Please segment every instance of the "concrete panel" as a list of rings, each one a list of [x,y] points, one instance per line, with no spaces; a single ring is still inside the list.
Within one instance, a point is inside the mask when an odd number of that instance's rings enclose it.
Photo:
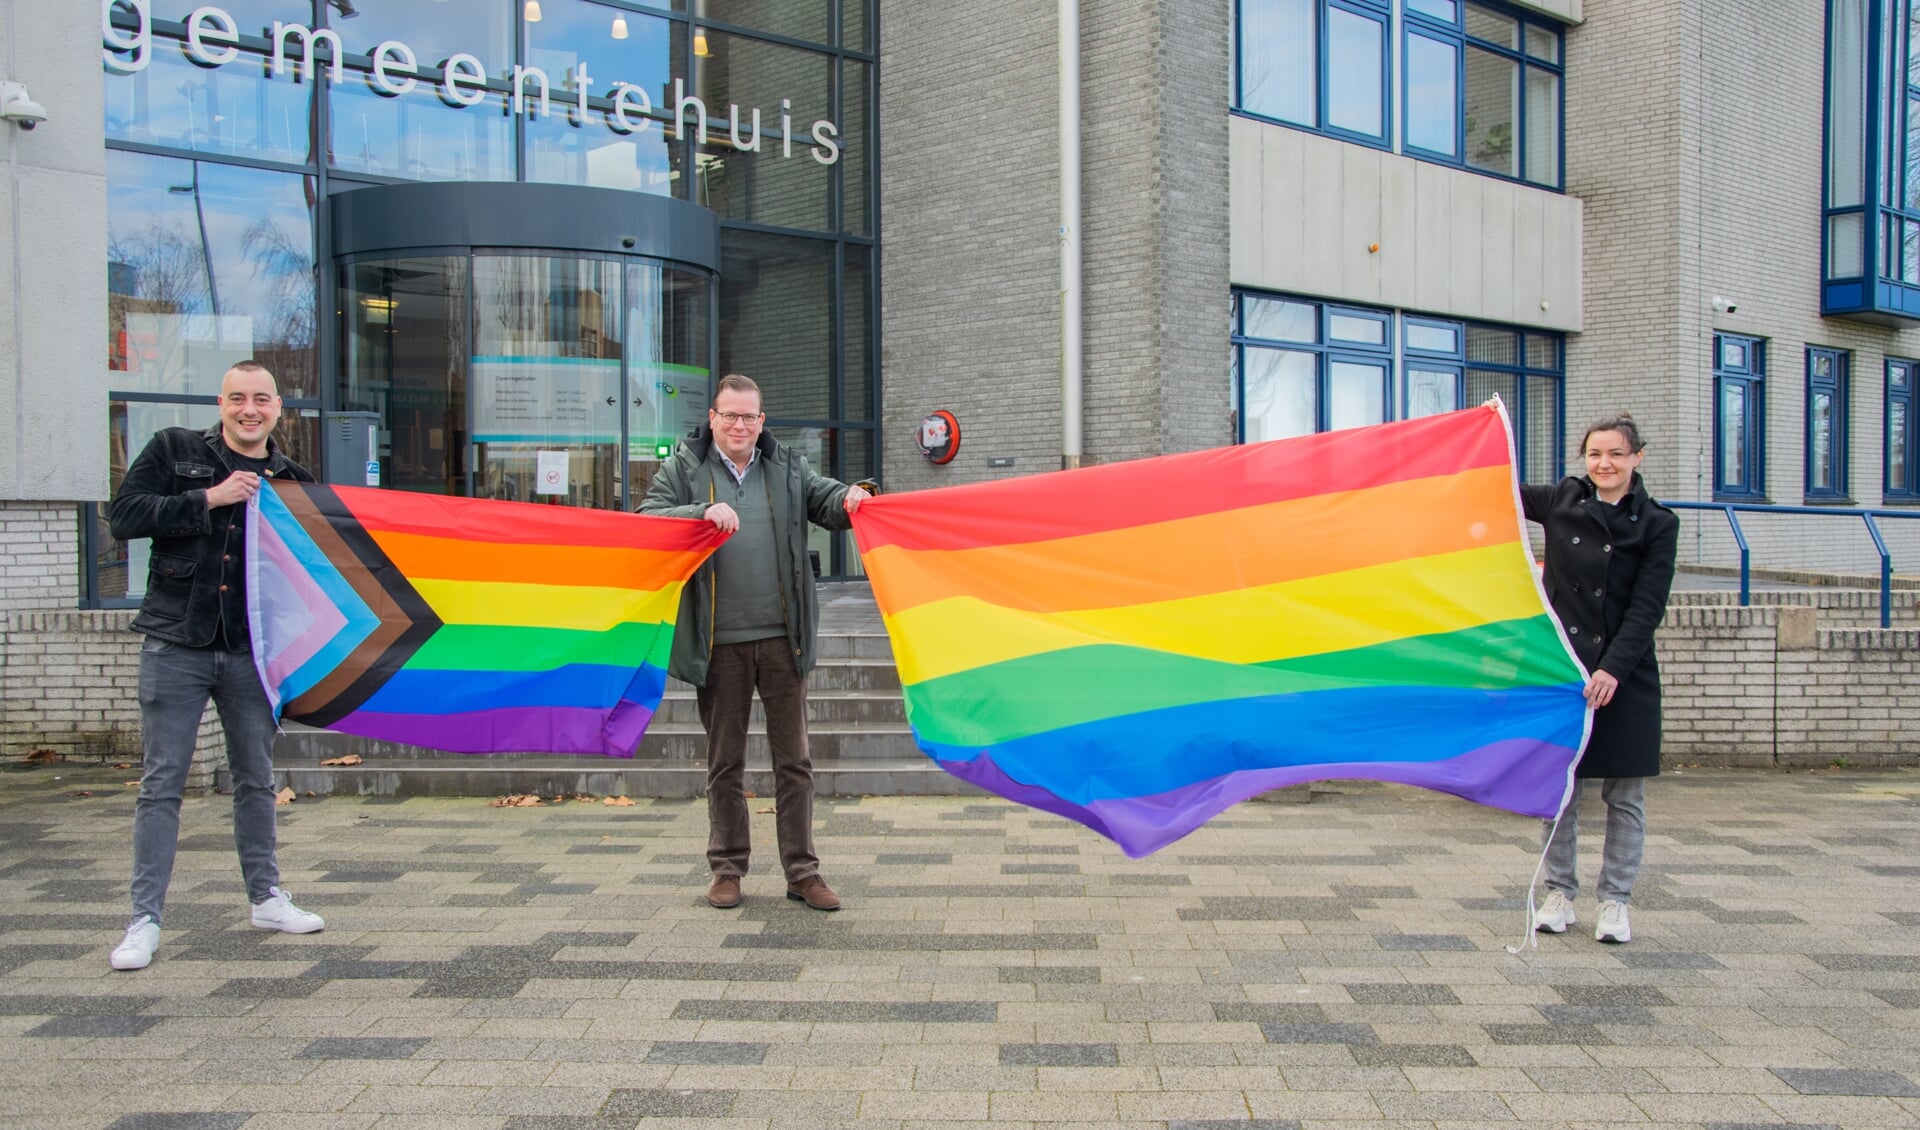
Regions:
[[[14,202],[19,214],[17,255],[18,276],[28,281],[15,297],[19,331],[14,364],[5,366],[20,380],[7,406],[17,414],[6,428],[7,464],[0,472],[0,497],[27,500],[88,500],[106,497],[108,478],[106,370],[102,360],[106,334],[106,194],[104,176],[22,168],[17,173]]]
[[[1233,283],[1317,297],[1558,330],[1579,329],[1581,200],[1235,116],[1231,122],[1231,215]]]
[[[1554,18],[1566,23],[1575,24],[1583,21],[1583,0],[1508,0],[1513,6],[1526,11]]]
[[[8,125],[6,131],[18,142],[13,155],[20,164],[96,175],[104,171],[103,122],[104,87],[101,80],[99,5],[5,0],[0,10],[12,9],[11,16],[0,23],[11,34],[12,44],[0,61],[5,78],[26,84],[33,99],[48,108],[48,120],[29,133]]]

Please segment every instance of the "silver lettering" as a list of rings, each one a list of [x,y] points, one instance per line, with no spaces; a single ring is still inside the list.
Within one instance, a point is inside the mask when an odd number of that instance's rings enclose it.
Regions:
[[[578,114],[577,125],[585,125],[588,107],[589,91],[593,81],[589,73],[587,61],[581,60],[573,70],[572,79]]]
[[[739,107],[735,104],[729,106],[730,138],[736,150],[755,152],[761,151],[761,137],[762,133],[760,112],[757,107],[752,110],[751,117],[752,134],[750,143],[742,141],[740,134]]]
[[[674,82],[675,116],[674,121],[675,139],[685,138],[685,114],[689,104],[697,109],[696,120],[698,127],[698,140],[702,145],[708,141],[707,108],[698,97],[685,95],[683,79],[675,77]]]
[[[146,0],[102,0],[102,57],[105,68],[117,74],[132,74],[144,69],[151,60],[151,19]],[[137,21],[137,27],[131,34],[113,27],[112,16],[117,5],[131,10]],[[131,53],[131,59],[120,58],[121,53]]]
[[[197,62],[210,67],[217,67],[237,59],[238,29],[231,15],[218,7],[203,6],[193,10],[185,20],[188,55]]]
[[[526,111],[526,100],[525,91],[527,80],[536,79],[539,86],[539,108],[538,115],[544,117],[550,113],[549,86],[548,76],[542,69],[516,64],[513,69],[511,83],[511,103],[512,111],[516,116]]]
[[[371,81],[375,88],[383,94],[398,96],[409,92],[416,86],[417,59],[412,49],[402,42],[389,40],[381,42],[374,50],[371,57]],[[396,66],[400,76],[397,82],[393,73]]]
[[[622,133],[643,133],[649,126],[652,107],[648,93],[641,87],[626,83],[618,83],[615,88],[611,113],[615,128]],[[640,116],[637,121],[629,117],[629,112],[635,108]]]
[[[311,81],[314,76],[314,61],[317,47],[324,41],[329,49],[328,80],[337,86],[344,78],[343,60],[344,54],[338,35],[330,29],[313,30],[303,25],[275,21],[272,30],[273,49],[270,61],[270,73],[275,77],[280,77],[288,65],[284,54],[288,38],[298,37],[301,41],[303,57],[299,75],[301,81]]]
[[[813,123],[812,134],[816,147],[810,155],[820,164],[830,166],[836,163],[839,158],[841,148],[836,140],[837,130],[832,121],[818,120]]]
[[[449,102],[468,107],[478,105],[484,100],[485,72],[479,60],[470,54],[460,53],[449,57],[443,68],[442,96]]]

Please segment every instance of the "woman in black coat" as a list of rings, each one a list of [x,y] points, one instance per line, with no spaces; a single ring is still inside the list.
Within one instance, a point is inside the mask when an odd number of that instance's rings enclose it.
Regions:
[[[1544,585],[1569,643],[1589,673],[1586,697],[1594,712],[1590,739],[1576,771],[1575,791],[1560,820],[1546,822],[1546,882],[1551,891],[1535,918],[1536,929],[1559,934],[1575,923],[1577,810],[1583,780],[1599,779],[1608,814],[1603,862],[1597,888],[1600,904],[1596,940],[1623,943],[1631,939],[1627,910],[1645,839],[1644,780],[1660,772],[1661,690],[1652,637],[1664,614],[1675,569],[1679,520],[1649,496],[1637,469],[1645,446],[1631,417],[1624,413],[1595,422],[1582,438],[1586,475],[1570,476],[1553,485],[1520,487],[1525,516],[1545,527]]]

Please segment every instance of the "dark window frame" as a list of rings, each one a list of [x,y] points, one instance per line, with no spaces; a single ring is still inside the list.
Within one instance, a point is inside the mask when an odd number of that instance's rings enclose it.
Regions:
[[[1481,175],[1560,193],[1565,185],[1565,111],[1566,89],[1565,44],[1564,27],[1552,20],[1489,0],[1462,0],[1455,4],[1455,18],[1451,23],[1403,5],[1399,80],[1401,121],[1404,137],[1411,89],[1406,70],[1410,56],[1408,40],[1415,34],[1455,47],[1454,155],[1405,144],[1404,155]],[[1502,57],[1520,67],[1514,136],[1516,173],[1511,175],[1469,164],[1466,155],[1467,100],[1466,69],[1469,46]],[[1553,74],[1557,80],[1554,174],[1551,184],[1527,178],[1527,73],[1530,68]],[[1516,48],[1476,37],[1466,31],[1465,16],[1468,2],[1519,22],[1520,47]],[[1543,30],[1554,37],[1556,61],[1550,62],[1528,53],[1526,45],[1528,29]]]
[[[1765,472],[1765,366],[1768,341],[1754,336],[1715,332],[1711,337],[1713,386],[1713,495],[1716,500],[1735,501],[1766,501]],[[1745,410],[1745,447],[1739,455],[1746,484],[1728,485],[1722,477],[1726,439],[1723,416],[1724,390],[1731,385],[1742,387]],[[1746,361],[1737,367],[1724,364],[1724,346],[1727,342],[1744,345]]]
[[[1914,439],[1915,431],[1916,383],[1920,381],[1920,362],[1911,358],[1886,358],[1884,377],[1882,444],[1883,498],[1889,501],[1920,502],[1920,466],[1916,466]],[[1895,481],[1891,460],[1893,441],[1893,408],[1897,403],[1903,409],[1905,469],[1904,481]],[[1904,386],[1896,388],[1892,374],[1897,366],[1904,371]]]
[[[1247,443],[1244,379],[1246,348],[1314,354],[1315,360],[1314,435],[1330,430],[1332,365],[1341,361],[1382,367],[1381,409],[1382,423],[1396,418],[1392,394],[1395,376],[1394,342],[1395,318],[1393,311],[1246,288],[1233,289],[1230,347],[1234,377],[1233,390],[1234,444]],[[1313,308],[1315,341],[1307,342],[1257,337],[1245,333],[1245,297],[1306,305]],[[1383,338],[1378,345],[1333,337],[1331,327],[1334,317],[1354,317],[1380,325]]]
[[[1848,422],[1851,354],[1848,350],[1809,345],[1805,350],[1805,383],[1803,453],[1803,497],[1807,503],[1851,503],[1848,450],[1850,440]],[[1829,486],[1815,487],[1816,425],[1813,411],[1815,398],[1822,393],[1832,398],[1827,439],[1830,465],[1827,469]],[[1827,361],[1829,372],[1823,375],[1815,375],[1818,361]]]
[[[1391,0],[1311,0],[1314,20],[1316,82],[1313,94],[1316,120],[1313,126],[1243,108],[1242,80],[1246,69],[1242,62],[1243,5],[1247,0],[1233,0],[1231,18],[1229,109],[1232,113],[1255,120],[1391,152],[1394,144],[1393,92],[1394,88],[1393,57],[1394,14]],[[1381,82],[1379,106],[1382,132],[1377,136],[1328,124],[1329,95],[1328,66],[1330,54],[1328,9],[1338,9],[1380,24],[1380,64]]]

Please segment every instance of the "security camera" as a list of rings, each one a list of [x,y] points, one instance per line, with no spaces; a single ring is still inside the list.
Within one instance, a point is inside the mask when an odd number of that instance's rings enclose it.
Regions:
[[[16,123],[24,130],[33,130],[38,123],[47,119],[48,115],[45,107],[30,98],[24,84],[12,82],[0,82],[0,118]]]
[[[1712,307],[1717,313],[1730,314],[1738,313],[1738,304],[1730,299],[1716,295],[1711,300]]]

